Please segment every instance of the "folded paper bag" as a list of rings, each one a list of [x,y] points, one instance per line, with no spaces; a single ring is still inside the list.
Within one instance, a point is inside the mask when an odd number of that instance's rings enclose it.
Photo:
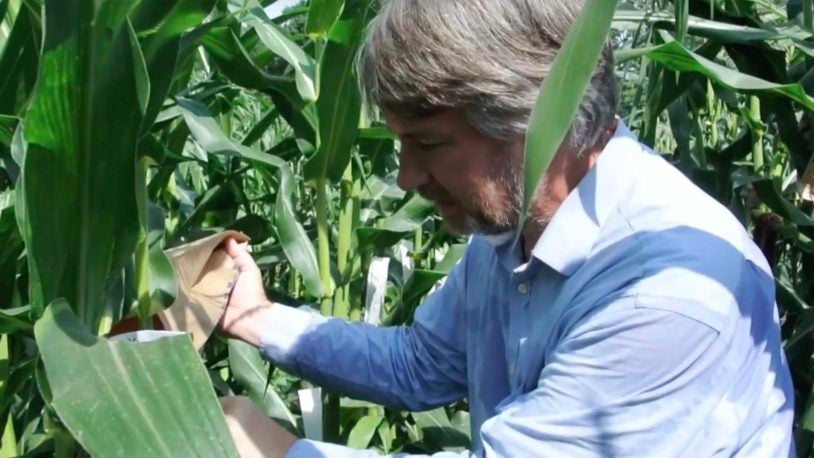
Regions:
[[[189,334],[196,350],[200,350],[214,330],[222,315],[228,302],[229,296],[239,274],[232,259],[225,250],[222,243],[228,238],[233,238],[240,242],[248,242],[248,237],[238,231],[226,231],[165,251],[172,266],[177,279],[176,299],[171,306],[153,316],[152,323],[155,328],[181,332]],[[111,336],[138,330],[138,321],[132,317],[115,324],[111,332]]]
[[[241,233],[234,231],[228,231],[168,250],[166,254],[172,265],[177,278],[178,288],[176,300],[170,307],[157,314],[165,329],[190,333],[195,348],[200,349],[214,330],[222,315],[228,302],[229,294],[237,279],[239,273],[232,259],[225,250],[222,244],[229,237],[235,238],[238,242],[245,242],[249,239]]]

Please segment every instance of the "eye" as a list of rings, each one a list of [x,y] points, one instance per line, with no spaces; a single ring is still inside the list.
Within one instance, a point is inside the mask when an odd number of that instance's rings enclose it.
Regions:
[[[417,141],[416,146],[422,151],[432,151],[444,145],[444,142],[440,141]]]

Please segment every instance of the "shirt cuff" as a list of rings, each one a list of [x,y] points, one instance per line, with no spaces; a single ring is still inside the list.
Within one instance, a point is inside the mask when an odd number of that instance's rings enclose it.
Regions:
[[[301,338],[312,329],[328,321],[328,319],[309,307],[294,308],[280,304],[274,304],[270,310],[268,322],[260,337],[260,350],[263,355],[276,363],[291,363],[294,357],[294,349]]]

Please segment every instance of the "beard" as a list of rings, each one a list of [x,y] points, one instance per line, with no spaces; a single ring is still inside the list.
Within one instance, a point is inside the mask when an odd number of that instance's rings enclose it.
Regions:
[[[478,234],[483,235],[497,235],[516,230],[523,202],[523,165],[517,154],[510,154],[511,160],[496,160],[489,171],[488,176],[484,177],[483,182],[475,186],[465,195],[457,197],[439,186],[428,185],[417,190],[423,197],[434,202],[436,207],[444,219],[445,225],[450,232],[456,235]]]

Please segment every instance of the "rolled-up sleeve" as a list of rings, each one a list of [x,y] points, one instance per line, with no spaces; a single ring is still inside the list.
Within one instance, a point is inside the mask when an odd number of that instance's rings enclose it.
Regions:
[[[466,396],[465,315],[461,296],[463,260],[453,270],[442,287],[428,297],[416,311],[413,325],[383,328],[363,323],[350,323],[343,320],[323,317],[313,312],[276,305],[272,308],[271,325],[262,333],[260,349],[263,354],[284,369],[340,394],[403,409],[422,410],[446,404]]]

